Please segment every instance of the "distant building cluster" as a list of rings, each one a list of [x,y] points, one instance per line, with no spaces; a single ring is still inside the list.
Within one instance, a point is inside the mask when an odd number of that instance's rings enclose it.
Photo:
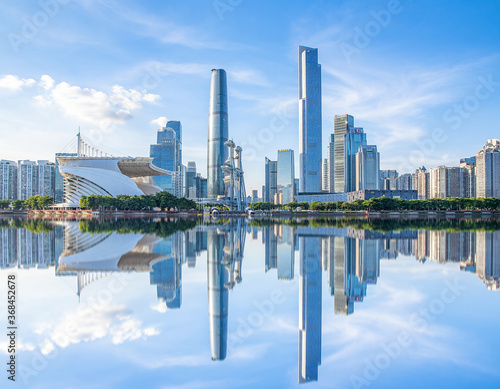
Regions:
[[[500,140],[491,138],[475,156],[461,159],[459,167],[453,167],[441,166],[427,170],[425,167],[418,168],[412,175],[412,187],[417,190],[419,199],[427,199],[453,197],[468,198],[490,198],[488,197],[500,198]]]
[[[46,160],[31,161],[29,160],[19,160],[18,162],[6,160],[0,160],[0,200],[25,200],[32,196],[36,195],[49,196],[54,197],[56,185],[56,168],[55,164]]]
[[[202,177],[200,173],[197,173],[196,163],[192,161],[188,162],[187,168],[182,162],[182,126],[180,121],[167,121],[165,126],[157,131],[157,143],[150,146],[150,156],[153,160],[154,165],[171,173],[167,175],[154,177],[155,184],[163,190],[170,193],[178,197],[185,197],[194,200],[207,197],[207,179]]]

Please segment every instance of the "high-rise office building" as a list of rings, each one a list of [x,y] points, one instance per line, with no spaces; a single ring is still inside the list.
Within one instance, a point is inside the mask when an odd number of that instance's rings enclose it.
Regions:
[[[403,190],[407,191],[409,190],[413,190],[413,178],[412,174],[406,173],[405,174],[399,175],[396,179],[396,190]]]
[[[346,171],[346,185],[345,192],[350,192],[356,190],[356,155],[360,147],[367,145],[366,135],[362,127],[354,127],[350,132],[345,135],[345,143],[346,157],[345,161]]]
[[[399,175],[397,171],[395,170],[381,170],[380,173],[380,177],[379,188],[382,190],[397,190],[397,179]]]
[[[335,184],[334,186],[335,178],[335,144],[334,140],[335,138],[334,134],[330,134],[330,140],[328,146],[328,191],[332,194],[335,190]]]
[[[265,190],[263,193],[263,201],[265,202],[274,203],[274,197],[277,191],[277,161],[272,161],[266,157],[265,160]]]
[[[277,189],[278,193],[282,193],[282,197],[281,204],[287,204],[294,201],[294,186],[295,182],[294,159],[294,151],[289,149],[278,150],[277,171]]]
[[[321,192],[322,134],[322,109],[321,86],[321,66],[318,62],[318,50],[309,47],[299,46],[299,169],[300,187],[299,192],[314,193]]]
[[[228,157],[228,149],[225,143],[228,139],[228,117],[227,94],[227,79],[225,70],[221,69],[212,69],[211,78],[209,109],[207,172],[208,198],[217,198],[217,196],[225,196],[225,186],[223,180],[223,172],[221,167]]]
[[[324,158],[322,164],[322,191],[327,192],[329,191],[329,171],[328,158]]]
[[[189,161],[186,169],[185,180],[185,192],[184,196],[189,198],[189,190],[196,186],[195,185],[194,179],[196,176],[197,172],[196,167],[196,163],[193,161]]]
[[[8,200],[12,201],[17,199],[17,166],[16,162],[12,161],[4,160],[0,160],[0,200]]]
[[[371,145],[369,146],[360,146],[358,151],[355,156],[356,160],[356,190],[379,190],[380,156],[375,145]]]
[[[194,194],[193,192],[193,198],[199,198],[197,199],[203,198],[207,198],[207,179],[202,177],[200,173],[197,173],[196,177],[194,179],[194,184],[196,189]]]
[[[347,192],[356,190],[356,154],[361,146],[367,146],[366,135],[361,127],[354,127],[354,117],[345,113],[344,115],[336,115],[334,119],[334,184],[335,192]]]
[[[153,178],[157,186],[164,190],[179,197],[179,192],[178,188],[182,185],[182,127],[180,121],[168,121],[165,126],[157,131],[157,143],[150,146],[150,155],[153,159],[153,164],[158,167],[171,172],[171,174],[159,176]]]
[[[335,188],[334,192],[346,192],[346,159],[345,136],[354,126],[354,120],[353,116],[346,114],[342,115],[336,115],[334,118],[334,182]]]
[[[492,140],[488,140],[487,144],[480,150],[476,156],[476,193],[478,198],[486,198],[491,197],[500,198],[500,140],[494,139]]]

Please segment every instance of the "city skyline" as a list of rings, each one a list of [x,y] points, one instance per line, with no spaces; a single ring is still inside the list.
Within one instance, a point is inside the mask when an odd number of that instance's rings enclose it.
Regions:
[[[326,155],[328,137],[333,131],[333,116],[347,112],[356,117],[358,125],[370,129],[371,144],[377,144],[382,157],[380,169],[396,169],[403,162],[409,162],[408,173],[421,166],[450,165],[481,148],[485,140],[499,137],[490,124],[496,117],[495,109],[500,98],[498,91],[498,40],[497,5],[484,1],[472,7],[466,2],[444,2],[437,13],[426,12],[431,3],[399,2],[394,10],[385,1],[331,4],[316,1],[307,9],[294,5],[243,3],[219,14],[212,4],[198,3],[201,13],[186,13],[186,5],[145,3],[142,7],[132,2],[104,4],[75,2],[60,5],[58,12],[29,39],[22,36],[25,20],[32,23],[34,14],[45,11],[37,4],[0,5],[4,16],[2,51],[6,54],[0,68],[0,95],[6,101],[0,112],[5,121],[0,132],[4,138],[1,159],[47,159],[64,148],[79,126],[97,141],[121,151],[123,155],[145,155],[157,129],[164,125],[162,118],[182,121],[184,129],[183,149],[185,161],[195,161],[202,175],[206,176],[204,158],[209,71],[216,66],[226,69],[232,89],[228,97],[232,112],[232,138],[245,149],[246,182],[249,190],[263,185],[259,179],[263,158],[279,148],[290,148],[298,153],[297,64],[297,45],[304,44],[320,49],[323,77],[323,136],[322,155]],[[263,23],[262,31],[252,34],[239,32],[239,27],[250,27],[248,15],[259,15],[273,23]],[[153,14],[162,12],[177,15],[176,21],[166,27]],[[103,11],[113,23],[99,33],[88,27],[104,19]],[[71,49],[71,54],[60,61],[60,49]],[[446,11],[447,33],[442,33],[442,16]],[[16,45],[9,39],[16,35],[24,39]],[[104,49],[99,42],[113,45],[113,50]],[[363,32],[373,26],[375,33],[367,35]],[[415,162],[407,161],[413,151]],[[479,32],[475,27],[479,23],[484,27]]]

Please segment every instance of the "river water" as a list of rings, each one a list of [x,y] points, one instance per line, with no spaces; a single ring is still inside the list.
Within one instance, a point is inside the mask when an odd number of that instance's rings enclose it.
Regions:
[[[500,384],[500,226],[497,220],[361,220],[357,219],[215,220],[147,220],[105,219],[73,221],[2,219],[0,225],[1,290],[6,291],[8,274],[16,276],[17,386],[35,388],[285,388],[300,386],[334,388],[379,388],[468,387],[498,388]],[[0,340],[0,354],[7,363],[7,337]],[[3,324],[7,315],[4,298],[0,315]]]

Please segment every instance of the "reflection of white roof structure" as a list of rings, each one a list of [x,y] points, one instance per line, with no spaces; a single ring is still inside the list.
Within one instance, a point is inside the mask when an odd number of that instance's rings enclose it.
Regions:
[[[58,157],[59,170],[64,180],[64,202],[67,207],[78,207],[81,196],[98,195],[106,196],[129,195],[155,194],[161,190],[155,184],[151,177],[170,173],[153,165],[152,158],[90,157],[64,156],[66,157]]]

